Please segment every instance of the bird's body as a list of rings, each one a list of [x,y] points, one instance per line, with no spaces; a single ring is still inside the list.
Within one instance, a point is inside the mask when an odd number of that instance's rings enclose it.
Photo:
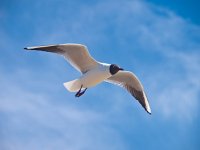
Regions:
[[[102,82],[108,78],[112,76],[110,72],[109,71],[109,67],[110,65],[99,64],[97,68],[94,69],[87,72],[81,76],[80,80],[84,88],[88,88],[96,85]]]
[[[24,49],[29,50],[37,50],[51,52],[56,53],[61,55],[76,69],[81,72],[82,75],[77,79],[64,83],[65,88],[69,91],[72,92],[77,92],[75,96],[79,97],[84,94],[87,89],[88,88],[92,87],[104,81],[118,85],[126,89],[131,95],[135,97],[148,113],[151,114],[151,110],[145,93],[142,85],[138,79],[132,72],[126,71],[125,71],[117,65],[113,64],[111,64],[101,63],[92,58],[89,53],[86,46],[79,44],[59,44],[57,45],[40,46],[32,47],[28,47]]]
[[[64,86],[71,92],[77,92],[80,88],[82,84],[82,88],[89,88],[94,86],[102,82],[112,76],[112,75],[109,70],[110,66],[111,65],[107,64],[99,63],[96,68],[93,69],[83,74],[82,75],[81,77],[75,80],[64,83]],[[73,81],[73,85],[72,83]]]

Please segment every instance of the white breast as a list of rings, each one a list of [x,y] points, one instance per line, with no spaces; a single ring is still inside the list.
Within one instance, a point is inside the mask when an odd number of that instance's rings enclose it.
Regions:
[[[86,73],[82,76],[81,76],[80,80],[84,88],[86,88],[94,86],[100,83],[111,76],[109,69],[110,65],[108,64],[100,64],[98,67],[91,70]]]

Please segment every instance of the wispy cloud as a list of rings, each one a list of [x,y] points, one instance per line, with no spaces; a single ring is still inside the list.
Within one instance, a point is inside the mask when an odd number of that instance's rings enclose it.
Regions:
[[[1,147],[5,147],[5,149],[42,149],[43,145],[46,145],[45,148],[50,149],[54,149],[61,148],[77,150],[80,149],[89,149],[99,147],[96,149],[124,149],[125,145],[121,142],[120,137],[116,131],[109,126],[105,126],[105,118],[99,113],[92,110],[81,108],[77,108],[73,106],[68,102],[61,104],[56,103],[55,100],[51,100],[51,95],[47,93],[35,93],[31,91],[27,90],[18,83],[12,82],[4,78],[1,85],[1,89],[5,89],[0,94],[1,99],[0,104],[0,114],[3,119],[1,123]],[[24,143],[21,139],[25,139],[26,137],[28,142]],[[44,139],[48,135],[48,140]],[[108,138],[113,135],[112,139]],[[5,117],[9,114],[9,118]],[[117,143],[114,146],[113,143]],[[50,131],[52,133],[47,133]]]
[[[158,16],[153,12],[149,14],[153,19],[150,26],[143,26],[140,31],[141,31],[141,35],[139,36],[140,42],[144,51],[149,51],[155,53],[155,55],[161,55],[162,59],[160,63],[158,58],[157,65],[149,72],[154,75],[154,80],[149,81],[152,88],[157,88],[154,90],[152,90],[152,94],[156,101],[154,101],[157,111],[162,113],[167,119],[176,118],[185,122],[190,121],[197,117],[196,112],[199,105],[198,100],[199,95],[198,94],[200,89],[199,86],[199,81],[200,69],[196,66],[198,66],[200,60],[198,57],[200,48],[199,43],[196,39],[200,39],[195,33],[200,33],[200,28],[190,23],[170,12],[165,10],[160,12],[165,14],[165,16]],[[145,42],[144,46],[141,44]]]

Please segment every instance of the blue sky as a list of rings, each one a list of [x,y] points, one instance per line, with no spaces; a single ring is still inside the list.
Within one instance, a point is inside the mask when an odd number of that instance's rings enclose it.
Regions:
[[[0,136],[0,150],[42,150],[46,149],[55,150],[61,149],[72,150],[142,150],[146,149],[153,150],[158,149],[167,150],[171,149],[182,150],[196,150],[200,148],[199,142],[200,124],[199,106],[200,94],[200,56],[200,20],[196,13],[199,5],[197,1],[161,1],[155,0],[149,1],[129,0],[125,1],[107,0],[95,1],[43,0],[14,0],[10,1],[1,1],[0,10],[0,47],[1,51],[0,60]],[[60,43],[79,43],[87,45],[93,57],[99,61],[118,64],[125,69],[132,71],[137,75],[143,84],[149,99],[153,115],[148,115],[139,104],[124,90],[119,87],[104,83],[88,90],[85,95],[78,99],[74,97],[74,93],[69,93],[63,86],[64,82],[77,78],[81,75],[67,63],[63,58],[53,54],[38,52],[28,52],[23,50],[24,47],[29,46],[52,44]]]

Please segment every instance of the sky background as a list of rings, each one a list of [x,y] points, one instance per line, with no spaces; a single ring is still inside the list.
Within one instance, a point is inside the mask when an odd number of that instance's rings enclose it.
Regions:
[[[200,150],[200,109],[200,36],[199,1],[195,0],[188,1],[184,0],[165,1],[153,0],[101,0],[97,1],[91,0],[84,1],[78,0],[12,0],[8,1],[4,0],[0,2],[0,131],[0,150],[115,150],[153,150],[157,149],[168,150]],[[85,44],[94,58],[102,62],[115,63],[127,70],[133,71],[139,78],[143,84],[151,105],[152,115],[148,115],[135,99],[124,90],[119,87],[106,83],[99,84],[94,88],[89,89],[83,96],[78,99],[74,97],[74,93],[70,93],[63,87],[63,83],[77,78],[81,75],[61,57],[57,55],[43,52],[32,52],[24,51],[23,48],[29,46],[56,44],[62,43],[78,43]]]

